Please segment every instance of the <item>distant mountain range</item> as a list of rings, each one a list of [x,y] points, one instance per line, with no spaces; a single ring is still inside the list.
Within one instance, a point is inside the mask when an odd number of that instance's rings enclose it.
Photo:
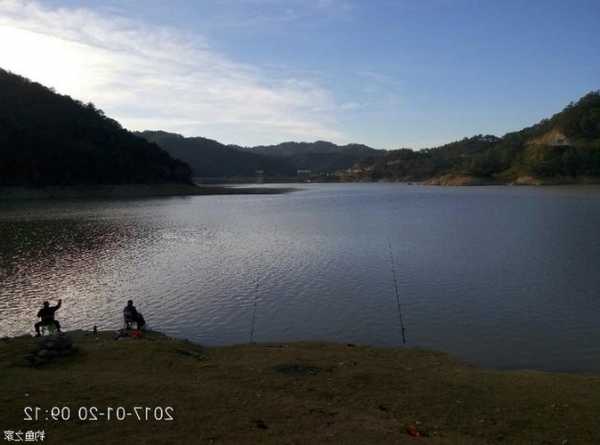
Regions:
[[[342,174],[342,179],[368,181],[388,180],[395,181],[427,181],[432,184],[464,185],[468,184],[509,183],[535,184],[542,183],[597,182],[600,176],[600,91],[591,92],[552,117],[520,131],[509,133],[500,138],[492,135],[479,135],[430,149],[418,150],[404,149],[389,151],[382,157],[361,161]]]
[[[137,134],[159,145],[173,156],[183,160],[191,166],[196,177],[247,177],[256,176],[258,170],[266,176],[277,177],[296,177],[298,170],[309,171],[311,175],[322,175],[349,168],[357,162],[369,158],[383,157],[385,150],[377,150],[364,145],[352,144],[341,146],[326,141],[318,141],[313,143],[299,142],[287,142],[270,146],[244,147],[232,145],[225,145],[213,140],[200,137],[187,138],[177,134],[160,131],[144,131]]]
[[[316,177],[335,174],[341,181],[424,181],[434,184],[456,185],[502,183],[525,183],[596,182],[600,175],[600,92],[591,92],[559,113],[531,127],[499,137],[492,135],[478,135],[434,148],[418,150],[404,149],[385,151],[358,144],[340,146],[327,142],[287,142],[276,145],[251,147],[229,146],[205,138],[186,138],[180,135],[158,131],[148,131],[138,134],[158,144],[172,155],[189,163],[196,176],[207,177],[255,176],[257,171],[262,171],[267,176],[295,176],[298,172]]]
[[[531,127],[499,137],[491,135],[478,135],[435,148],[419,150],[404,149],[385,151],[358,144],[339,146],[329,142],[287,142],[270,146],[244,147],[222,144],[216,141],[200,137],[187,138],[177,134],[160,131],[129,132],[91,104],[85,104],[0,68],[0,186],[45,186],[119,184],[190,183],[193,175],[199,177],[253,177],[259,174],[272,177],[294,177],[301,175],[350,181],[427,181],[433,184],[572,182],[598,181],[600,177],[600,92],[591,92],[553,116]]]
[[[275,145],[244,148],[242,149],[249,152],[256,153],[266,156],[272,156],[285,159],[293,163],[296,168],[302,170],[309,170],[314,174],[319,174],[332,173],[338,170],[349,168],[355,163],[362,160],[371,158],[374,159],[384,156],[386,150],[379,150],[360,144],[349,144],[341,146],[325,141],[317,141],[313,143],[301,142],[286,142]]]
[[[244,150],[239,147],[224,145],[214,140],[200,137],[193,137],[187,138],[178,134],[161,131],[143,131],[136,134],[151,142],[156,143],[173,156],[183,160],[191,166],[195,177],[217,177],[221,178],[234,177],[254,177],[261,170],[272,176],[296,176],[296,167],[285,159],[267,156]]]
[[[117,184],[191,183],[191,171],[188,165],[172,157],[158,146],[125,130],[115,121],[107,117],[92,104],[84,104],[67,96],[57,94],[50,89],[4,70],[0,69],[0,186],[49,186]]]

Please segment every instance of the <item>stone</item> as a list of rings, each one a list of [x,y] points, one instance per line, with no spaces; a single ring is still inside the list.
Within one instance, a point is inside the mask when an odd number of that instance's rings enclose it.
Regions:
[[[57,346],[56,342],[52,341],[47,341],[49,342],[45,342],[43,346],[47,349],[53,349],[57,347]]]

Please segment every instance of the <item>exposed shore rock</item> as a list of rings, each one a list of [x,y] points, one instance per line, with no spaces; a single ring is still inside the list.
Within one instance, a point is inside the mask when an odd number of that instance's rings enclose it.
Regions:
[[[600,178],[596,177],[588,177],[584,176],[578,177],[571,177],[565,176],[546,178],[527,176],[520,176],[511,183],[511,185],[531,185],[535,186],[554,185],[587,185],[600,184]]]
[[[444,175],[444,176],[432,178],[421,183],[425,185],[450,186],[475,186],[498,185],[502,185],[505,183],[489,178],[477,177],[462,175]]]
[[[38,367],[49,363],[54,360],[72,355],[78,351],[73,345],[73,342],[70,336],[66,335],[51,335],[53,336],[40,337],[37,343],[37,347],[34,349],[24,357],[27,364],[34,367]]]

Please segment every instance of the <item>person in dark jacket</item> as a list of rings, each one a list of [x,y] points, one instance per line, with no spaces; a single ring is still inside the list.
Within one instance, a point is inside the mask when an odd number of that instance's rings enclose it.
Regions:
[[[55,318],[55,312],[60,308],[62,304],[62,300],[60,298],[56,306],[51,307],[48,301],[44,302],[42,309],[38,312],[37,317],[41,318],[40,322],[35,323],[34,327],[36,332],[36,336],[39,337],[40,335],[40,328],[43,326],[49,326],[54,325],[59,333],[60,331],[60,324]]]
[[[127,329],[130,329],[132,323],[136,323],[138,329],[143,329],[144,325],[145,325],[145,321],[141,313],[139,313],[133,304],[133,300],[128,300],[127,305],[123,310],[124,315],[125,325]]]

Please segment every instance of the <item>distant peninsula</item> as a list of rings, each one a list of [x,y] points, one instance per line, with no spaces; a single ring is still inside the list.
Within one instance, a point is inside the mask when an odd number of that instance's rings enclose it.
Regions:
[[[367,159],[357,163],[351,168],[339,173],[340,181],[375,181],[418,182],[431,185],[488,185],[503,184],[526,185],[551,185],[600,183],[600,90],[587,94],[575,103],[571,103],[561,112],[530,127],[498,137],[491,135],[480,135],[447,144],[440,147],[420,150],[402,149],[387,152],[384,157]]]

